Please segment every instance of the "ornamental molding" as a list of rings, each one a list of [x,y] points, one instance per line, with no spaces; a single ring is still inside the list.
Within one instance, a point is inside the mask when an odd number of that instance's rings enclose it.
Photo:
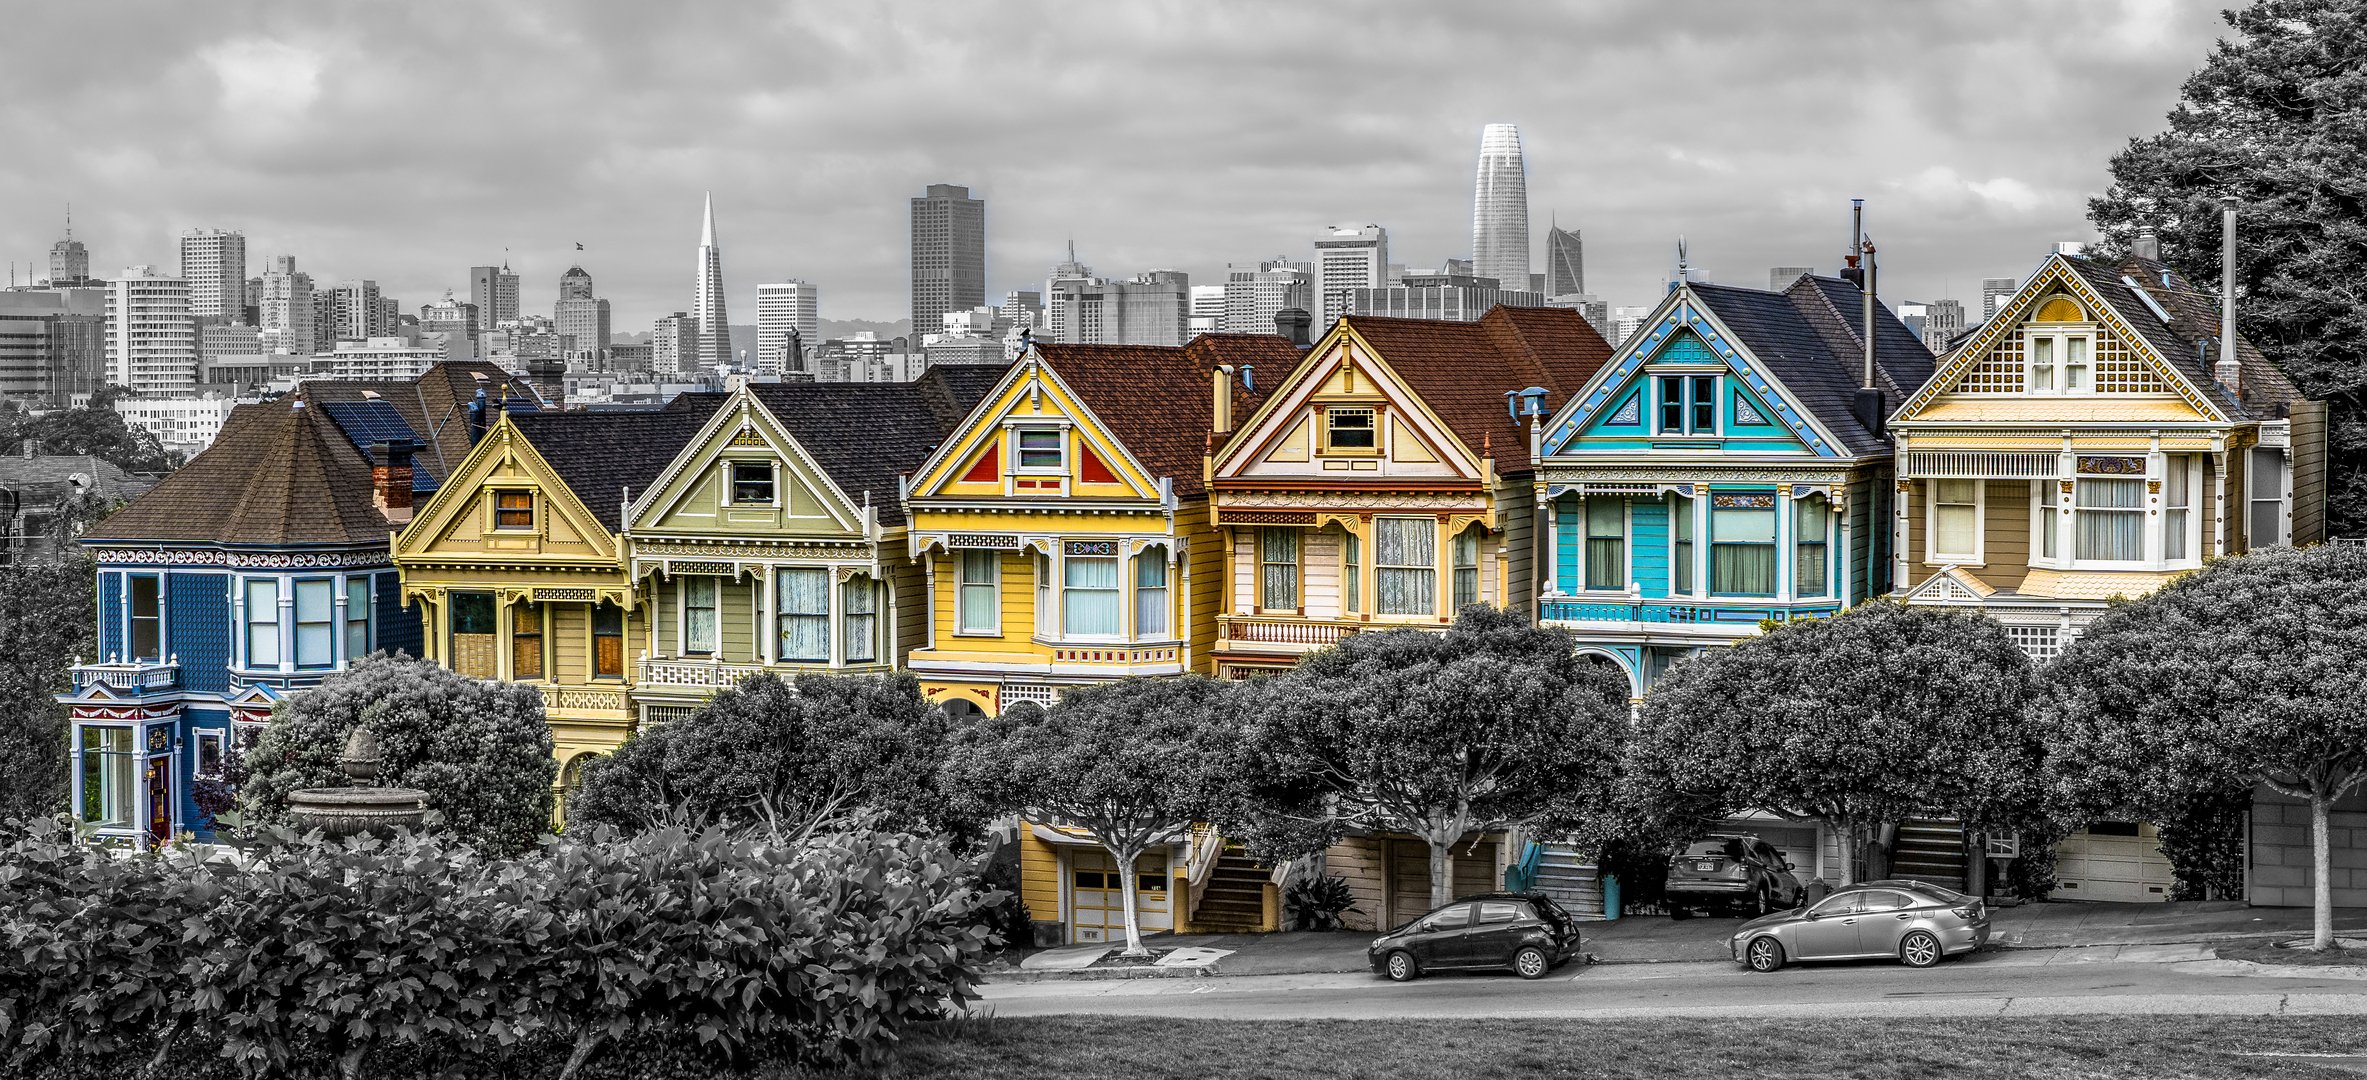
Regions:
[[[1812,485],[1845,485],[1852,481],[1852,469],[1800,469],[1795,465],[1752,468],[1690,464],[1672,464],[1665,467],[1638,465],[1619,467],[1548,466],[1540,471],[1539,481],[1548,486],[1572,483],[1593,482],[1660,483],[1783,482]]]
[[[774,541],[736,541],[720,540],[708,541],[636,542],[632,548],[636,563],[660,556],[707,560],[773,559],[839,561],[848,560],[869,561],[875,558],[875,546],[837,540],[806,543]]]
[[[1411,511],[1437,513],[1486,512],[1490,506],[1490,500],[1482,493],[1460,496],[1341,491],[1311,492],[1228,492],[1217,510],[1228,518],[1233,518],[1237,509],[1256,508],[1323,510],[1344,510],[1358,512],[1389,511]]]
[[[309,553],[273,552],[227,552],[204,549],[102,548],[95,553],[96,562],[107,565],[191,566],[278,569],[325,568],[378,568],[392,565],[391,553],[385,550]]]

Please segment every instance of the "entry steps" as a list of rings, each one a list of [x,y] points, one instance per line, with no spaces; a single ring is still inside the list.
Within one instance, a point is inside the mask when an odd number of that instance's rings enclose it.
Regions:
[[[1264,886],[1272,879],[1269,869],[1249,858],[1241,844],[1226,842],[1200,899],[1189,915],[1190,929],[1196,933],[1255,933],[1264,929]]]
[[[1893,849],[1890,877],[1919,880],[1961,891],[1966,887],[1966,849],[1961,821],[1951,818],[1912,818],[1901,822]]]
[[[1571,845],[1559,843],[1543,843],[1530,887],[1549,896],[1578,918],[1594,920],[1604,918],[1604,904],[1599,868],[1588,861]]]

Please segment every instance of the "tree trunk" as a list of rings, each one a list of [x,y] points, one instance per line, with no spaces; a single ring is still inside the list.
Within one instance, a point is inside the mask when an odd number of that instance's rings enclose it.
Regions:
[[[1126,936],[1126,946],[1122,955],[1136,957],[1147,955],[1147,951],[1142,944],[1138,920],[1135,863],[1140,851],[1130,851],[1123,853],[1111,850],[1119,865],[1119,875],[1123,891],[1122,904]]]
[[[2313,950],[2325,951],[2333,946],[2331,891],[2331,868],[2329,819],[2332,796],[2314,792],[2310,799],[2313,854]]]
[[[1431,905],[1433,909],[1450,903],[1453,899],[1453,841],[1440,842],[1434,839],[1430,843],[1430,877]]]

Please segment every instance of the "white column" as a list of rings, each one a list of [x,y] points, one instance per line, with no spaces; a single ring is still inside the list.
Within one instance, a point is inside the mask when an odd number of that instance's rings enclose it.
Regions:
[[[1910,570],[1914,554],[1911,549],[1910,515],[1912,511],[1912,479],[1900,473],[1894,484],[1895,502],[1893,517],[1893,546],[1894,568],[1893,593],[1901,593],[1910,585]]]
[[[1542,505],[1544,510],[1546,539],[1544,565],[1539,568],[1538,579],[1543,585],[1540,595],[1559,595],[1563,592],[1562,583],[1557,580],[1561,542],[1559,523],[1559,496],[1549,493]]]
[[[284,673],[292,673],[295,669],[295,601],[296,579],[292,577],[278,578],[277,601],[279,617],[277,631],[280,642],[280,670]]]

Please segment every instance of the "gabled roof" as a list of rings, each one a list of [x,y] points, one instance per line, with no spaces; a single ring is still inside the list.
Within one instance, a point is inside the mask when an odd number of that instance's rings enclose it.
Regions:
[[[1183,346],[1036,344],[1035,351],[1115,439],[1154,476],[1167,478],[1176,497],[1195,496],[1204,490],[1202,463],[1213,428],[1213,372],[1219,364],[1248,365],[1271,375],[1255,375],[1256,391],[1243,387],[1239,376],[1230,380],[1233,415],[1244,420],[1304,357],[1299,348],[1280,335],[1202,334]]]
[[[2220,332],[2220,298],[2197,287],[2160,261],[2130,257],[2113,264],[2081,256],[2057,256],[2161,356],[2231,417],[2273,419],[2283,415],[2286,407],[2304,396],[2252,343],[2238,334],[2239,385],[2235,393],[2220,385],[2212,374],[2218,357],[2216,341]],[[2170,317],[2166,322],[2138,297],[2140,289]]]
[[[392,529],[374,503],[370,463],[322,408],[312,407],[303,396],[292,395],[279,401],[235,406],[213,444],[131,504],[91,528],[81,539],[91,543],[158,542],[213,543],[243,546],[384,545]]]
[[[1863,373],[1863,321],[1861,293],[1854,284],[1838,278],[1804,275],[1782,293],[1689,281],[1684,288],[1727,327],[1758,363],[1854,455],[1889,453],[1890,443],[1861,423],[1852,407]],[[1876,305],[1876,381],[1884,396],[1885,415],[1931,377],[1936,362],[1921,340],[1886,307]]]
[[[881,526],[904,524],[900,477],[917,469],[1006,374],[1002,365],[949,365],[932,368],[911,383],[785,383],[753,385],[755,396],[843,493],[860,505],[867,494]]]
[[[1341,320],[1414,390],[1476,458],[1488,444],[1499,463],[1499,471],[1509,473],[1527,471],[1528,420],[1513,416],[1504,394],[1537,385],[1547,390],[1544,411],[1549,416],[1578,391],[1611,356],[1613,348],[1574,310],[1555,308],[1521,308],[1498,306],[1475,322],[1420,320],[1354,315]]]
[[[621,531],[621,507],[627,488],[637,495],[661,473],[724,399],[716,393],[681,394],[663,409],[632,412],[535,412],[510,414],[507,419],[567,485],[580,504],[611,532]]]

